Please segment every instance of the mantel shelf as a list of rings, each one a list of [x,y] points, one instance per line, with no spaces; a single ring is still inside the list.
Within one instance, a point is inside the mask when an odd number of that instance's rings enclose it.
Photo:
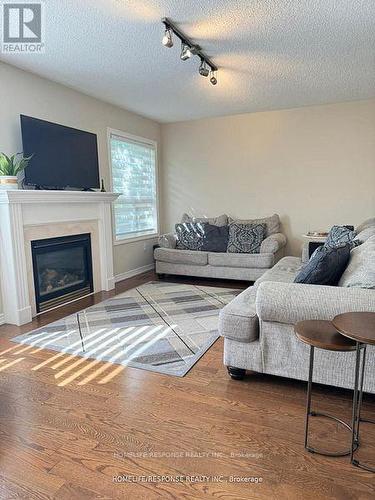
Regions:
[[[104,192],[76,191],[54,190],[0,190],[0,204],[21,204],[44,203],[111,203],[119,197],[120,193]]]

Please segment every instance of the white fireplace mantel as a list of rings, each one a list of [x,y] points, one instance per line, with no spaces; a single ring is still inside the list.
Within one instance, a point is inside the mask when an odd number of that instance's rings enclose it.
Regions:
[[[112,231],[112,219],[111,204],[119,195],[114,193],[67,191],[20,190],[0,191],[0,266],[1,284],[5,321],[10,324],[21,325],[30,322],[33,316],[32,299],[30,295],[30,276],[27,263],[29,242],[25,235],[30,228],[37,227],[39,239],[50,237],[50,228],[67,228],[69,224],[74,224],[75,229],[81,224],[86,227],[88,223],[95,223],[97,230],[97,246],[96,253],[99,257],[98,268],[100,274],[95,291],[108,290],[114,289]],[[40,237],[46,227],[45,236]]]

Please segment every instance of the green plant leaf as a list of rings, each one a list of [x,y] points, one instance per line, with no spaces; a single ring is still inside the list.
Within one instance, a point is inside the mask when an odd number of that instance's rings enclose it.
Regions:
[[[0,175],[4,175],[5,176],[10,175],[9,173],[11,160],[10,159],[5,153],[1,153],[0,158]]]
[[[10,158],[9,171],[8,175],[12,176],[17,175],[13,172],[15,172],[16,164],[16,158],[17,154],[13,154]]]
[[[23,156],[23,153],[16,153],[9,157],[3,153],[0,153],[0,175],[7,176],[17,176],[19,172],[23,170],[28,164],[33,155],[26,157]]]
[[[6,156],[2,153],[0,153],[0,175],[6,175],[5,173],[9,163]]]
[[[33,155],[31,155],[28,157],[26,157],[22,156],[22,153],[20,153],[21,156],[18,161],[18,164],[16,165],[15,174],[16,175],[20,172],[26,168]]]

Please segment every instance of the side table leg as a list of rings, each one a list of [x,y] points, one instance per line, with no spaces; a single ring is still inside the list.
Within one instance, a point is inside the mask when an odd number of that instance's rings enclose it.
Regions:
[[[359,395],[357,407],[357,414],[356,418],[357,422],[356,437],[356,442],[359,443],[359,430],[361,419],[361,412],[363,396],[364,372],[365,374],[366,352],[366,345],[364,345],[363,348],[362,362],[361,373],[359,388]]]
[[[330,419],[341,425],[350,432],[352,432],[352,427],[344,421],[335,416],[323,412],[317,411],[311,409],[312,403],[312,381],[313,377],[314,355],[314,346],[310,345],[310,353],[309,370],[308,383],[306,407],[305,426],[305,449],[311,453],[315,453],[320,455],[332,457],[338,457],[350,455],[353,452],[351,447],[346,450],[334,452],[327,451],[312,447],[308,444],[309,430],[309,425],[310,417],[322,417]],[[353,450],[355,451],[358,445],[354,444]],[[358,393],[358,387],[357,389],[357,395]],[[355,415],[357,415],[356,411]]]
[[[306,406],[305,427],[305,449],[309,449],[308,444],[308,434],[309,422],[309,418],[311,414],[311,407],[312,385],[313,370],[314,360],[314,347],[310,345],[310,350],[309,373],[308,381],[307,400]]]
[[[359,374],[360,362],[361,350],[361,346],[358,341],[356,344],[356,355],[355,374],[354,391],[353,396],[352,419],[352,440],[351,453],[350,457],[351,463],[353,463],[354,451],[356,443],[356,439],[358,438],[357,433],[357,426],[358,404],[358,396]]]
[[[364,346],[357,342],[355,376],[355,384],[353,397],[352,434],[352,441],[351,462],[352,465],[367,471],[375,473],[375,467],[362,463],[354,458],[354,452],[358,446],[360,437],[359,435],[360,421],[375,424],[375,421],[361,418],[361,408],[363,396],[363,387],[365,371],[366,355],[366,344]],[[361,348],[363,348],[362,365],[361,364]],[[359,380],[359,372],[361,372],[360,382]]]

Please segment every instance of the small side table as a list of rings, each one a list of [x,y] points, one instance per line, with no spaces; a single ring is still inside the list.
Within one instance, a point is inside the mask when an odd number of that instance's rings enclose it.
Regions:
[[[355,459],[354,456],[359,439],[360,423],[365,422],[374,424],[375,420],[366,419],[361,417],[361,411],[363,395],[363,386],[365,374],[366,358],[366,345],[375,345],[375,312],[352,312],[342,314],[335,317],[333,321],[333,326],[345,337],[356,342],[356,353],[355,376],[352,415],[352,439],[351,462],[353,465],[371,472],[375,472],[375,467],[361,462]]]
[[[315,348],[326,350],[346,352],[356,350],[356,344],[351,340],[339,334],[330,321],[316,320],[309,320],[297,323],[294,328],[297,338],[301,341],[310,346],[310,355],[308,385],[305,424],[305,442],[304,440],[305,449],[312,453],[316,453],[324,456],[337,457],[349,455],[352,453],[352,448],[344,451],[332,452],[321,450],[311,447],[308,443],[309,420],[310,416],[321,416],[335,421],[345,427],[348,431],[352,432],[352,428],[349,424],[337,417],[326,413],[320,412],[312,411],[311,406],[312,384],[314,361],[314,354]],[[357,448],[358,443],[354,444]]]
[[[303,234],[302,236],[307,240],[308,250],[308,257],[309,259],[318,247],[323,246],[327,238],[326,236],[314,236],[307,234]]]

